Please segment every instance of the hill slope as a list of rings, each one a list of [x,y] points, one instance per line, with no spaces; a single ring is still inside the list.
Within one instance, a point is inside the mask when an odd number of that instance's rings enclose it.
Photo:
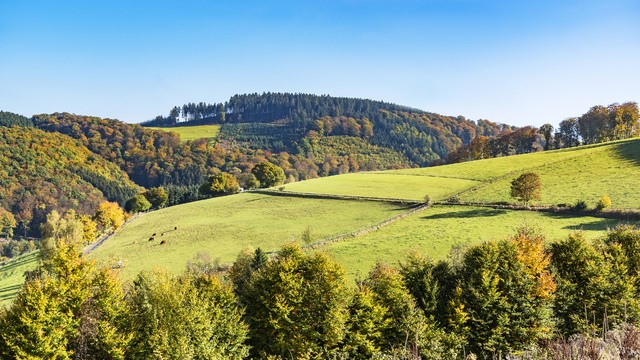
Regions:
[[[139,190],[118,167],[96,155],[71,138],[62,134],[48,133],[34,128],[24,127],[0,127],[0,206],[14,213],[19,224],[18,234],[39,234],[38,225],[51,210],[63,211],[73,209],[80,213],[93,214],[99,203],[106,200],[123,202]]]
[[[285,186],[285,191],[336,194],[353,194],[379,197],[421,200],[426,193],[434,200],[444,200],[455,195],[462,201],[488,203],[495,202],[516,202],[509,195],[510,181],[524,172],[533,171],[540,174],[543,185],[542,198],[537,204],[552,205],[562,203],[573,204],[580,199],[594,205],[604,193],[611,197],[614,208],[627,208],[640,209],[640,197],[634,195],[637,187],[637,180],[640,176],[640,138],[622,141],[551,151],[481,160],[427,168],[397,170],[343,175],[289,184]]]
[[[306,143],[310,137],[345,135],[366,139],[370,144],[390,149],[402,154],[413,165],[423,166],[443,158],[452,150],[463,144],[467,144],[477,136],[493,136],[510,127],[483,120],[476,122],[460,117],[444,116],[390,103],[362,99],[287,93],[265,93],[257,94],[234,95],[224,104],[188,104],[172,109],[168,117],[159,117],[142,125],[161,126],[222,124],[220,137],[239,141],[250,147],[259,147],[265,150],[304,153],[308,147]]]

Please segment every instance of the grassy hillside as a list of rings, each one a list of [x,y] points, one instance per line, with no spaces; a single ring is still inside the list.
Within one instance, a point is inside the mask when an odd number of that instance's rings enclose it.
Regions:
[[[13,299],[20,286],[24,280],[24,272],[27,271],[32,270],[36,267],[38,259],[38,251],[9,260],[9,261],[0,266],[0,306],[7,304]]]
[[[545,234],[548,241],[554,241],[562,238],[574,231],[583,231],[587,238],[594,238],[604,235],[608,229],[617,226],[618,220],[525,211],[500,210],[479,207],[457,206],[436,206],[417,213],[374,232],[352,239],[331,244],[327,248],[328,252],[346,268],[349,276],[353,278],[359,275],[365,275],[377,260],[394,264],[404,259],[409,251],[417,251],[435,260],[445,259],[453,246],[465,246],[483,241],[503,239],[514,234],[517,228],[525,225],[537,227]]]
[[[118,235],[108,241],[91,254],[99,263],[110,265],[123,260],[125,277],[131,278],[141,270],[161,266],[175,272],[184,270],[186,262],[202,251],[209,253],[212,258],[218,258],[224,263],[233,261],[241,250],[248,247],[260,247],[266,251],[273,251],[288,242],[301,240],[302,233],[310,226],[313,241],[349,232],[375,223],[403,212],[406,208],[386,203],[295,198],[245,193],[185,204],[149,213],[141,216],[123,229]],[[155,233],[155,240],[147,241]],[[160,241],[167,241],[163,246]]]
[[[638,196],[638,179],[640,179],[640,140],[636,139],[587,149],[574,152],[580,155],[555,163],[550,163],[528,168],[541,175],[542,185],[542,199],[537,203],[550,205],[563,203],[572,204],[580,200],[586,201],[590,206],[594,206],[603,194],[610,195],[614,208],[629,208],[636,209],[640,208],[640,196]],[[497,201],[513,201],[509,196],[510,181],[516,176],[508,176],[461,195],[460,199],[464,201],[476,201],[480,202]]]
[[[426,193],[434,200],[442,200],[459,193],[460,200],[475,202],[495,202],[499,201],[516,202],[509,195],[510,181],[524,172],[531,171],[538,172],[542,176],[543,190],[542,199],[537,203],[549,205],[563,203],[572,204],[579,200],[584,200],[593,205],[603,194],[607,194],[612,198],[614,208],[640,208],[640,196],[634,196],[640,174],[640,138],[622,141],[575,148],[482,160],[428,168],[408,169],[342,175],[289,184],[285,186],[286,191],[337,194],[349,194],[391,198],[422,199]]]
[[[195,140],[200,138],[213,139],[217,137],[220,130],[220,125],[201,125],[197,126],[192,126],[170,127],[169,128],[165,127],[162,128],[158,127],[149,127],[149,129],[160,130],[169,132],[173,132],[177,133],[181,141]]]
[[[387,198],[394,198],[414,200],[423,200],[427,194],[434,200],[442,200],[452,195],[482,183],[474,180],[415,175],[391,172],[369,172],[340,175],[287,184],[284,187],[286,191],[342,195],[369,196]]]

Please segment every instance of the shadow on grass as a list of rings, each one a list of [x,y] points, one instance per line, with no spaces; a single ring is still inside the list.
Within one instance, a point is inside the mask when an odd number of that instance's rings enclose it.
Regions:
[[[507,213],[507,211],[498,209],[482,208],[483,209],[478,209],[458,211],[430,215],[422,217],[422,219],[446,219],[463,218],[486,217],[490,217],[502,215]]]
[[[640,166],[640,140],[634,140],[636,141],[631,141],[620,144],[615,148],[615,153],[623,159],[632,162],[635,166]]]
[[[17,294],[22,285],[20,284],[15,284],[17,285],[13,285],[0,288],[0,301],[10,300],[14,298]]]
[[[4,273],[11,271],[16,268],[26,264],[37,260],[38,252],[34,252],[29,254],[21,256],[17,258],[9,260],[3,265],[0,265],[0,271]]]
[[[569,214],[547,213],[541,213],[546,217],[554,219],[577,219],[584,218],[585,220],[584,222],[578,224],[565,226],[564,229],[579,231],[605,231],[616,227],[621,224],[628,223],[627,221],[620,220],[616,219],[606,218],[601,218],[595,219],[590,217],[588,221],[584,216],[577,214]]]

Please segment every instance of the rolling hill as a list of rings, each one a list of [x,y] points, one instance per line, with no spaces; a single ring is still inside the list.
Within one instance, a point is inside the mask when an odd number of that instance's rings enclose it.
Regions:
[[[410,202],[421,201],[426,193],[432,200],[443,201],[455,196],[464,201],[484,202],[513,201],[507,197],[510,180],[525,171],[537,171],[542,175],[544,192],[541,204],[555,204],[559,201],[571,203],[582,199],[592,204],[603,192],[612,197],[614,207],[640,209],[637,197],[627,195],[640,174],[640,138],[604,144],[434,167],[348,174],[287,184],[282,191],[274,188],[271,193],[244,193],[190,203],[144,214],[129,224],[119,233],[90,255],[100,263],[110,266],[122,261],[121,273],[128,279],[141,270],[160,266],[177,273],[183,270],[187,261],[203,251],[223,263],[230,263],[243,248],[250,247],[273,251],[286,242],[302,241],[303,233],[309,228],[311,247],[330,253],[343,264],[352,278],[362,275],[378,260],[394,263],[403,259],[409,251],[418,250],[429,257],[440,259],[446,257],[452,247],[505,237],[524,225],[537,226],[547,235],[547,241],[555,241],[574,231],[583,231],[588,238],[600,237],[622,221],[608,218],[458,205],[436,205],[426,209],[416,208]],[[0,280],[0,290],[9,298],[7,287],[15,285],[15,277],[4,276],[12,280]],[[553,181],[554,177],[574,180],[569,184]],[[359,197],[380,197],[382,201],[363,201]],[[408,205],[401,205],[390,198],[409,200]]]
[[[302,191],[319,194],[398,198],[420,201],[426,192],[436,200],[444,200],[455,194],[477,201],[480,193],[487,202],[503,201],[502,191],[508,194],[508,181],[523,171],[540,170],[545,184],[545,196],[559,190],[563,193],[548,200],[543,197],[542,203],[556,204],[555,199],[596,201],[602,193],[607,193],[619,207],[640,208],[637,197],[625,198],[626,191],[640,174],[639,138],[595,146],[501,158],[430,168],[367,173],[349,174],[288,184],[283,191],[277,190],[275,194],[241,194],[194,203],[147,214],[135,221],[93,255],[99,260],[120,258],[134,254],[140,258],[130,271],[134,272],[153,264],[144,264],[147,255],[154,259],[162,259],[173,271],[180,271],[187,260],[199,251],[206,251],[223,262],[230,262],[244,246],[261,247],[270,252],[282,243],[294,240],[300,241],[300,234],[310,225],[316,242],[322,242],[338,234],[354,231],[412,209],[384,202],[291,197],[289,192]],[[392,262],[401,260],[408,250],[417,249],[434,258],[444,258],[452,246],[508,236],[518,227],[528,224],[540,227],[552,241],[558,239],[573,231],[582,230],[590,237],[600,236],[621,221],[594,217],[445,205],[441,205],[417,212],[375,231],[324,246],[346,266],[351,275],[364,272],[379,259]],[[147,239],[154,229],[171,224],[171,219],[180,219],[179,230],[170,235],[170,244],[165,249],[148,243]],[[549,180],[555,176],[565,176],[571,170],[576,180],[570,187]],[[609,164],[605,169],[616,182],[606,181],[596,182],[594,178],[604,164]],[[591,197],[584,197],[584,190],[594,186]],[[475,173],[467,172],[463,168],[476,168]],[[131,246],[145,250],[131,252]]]

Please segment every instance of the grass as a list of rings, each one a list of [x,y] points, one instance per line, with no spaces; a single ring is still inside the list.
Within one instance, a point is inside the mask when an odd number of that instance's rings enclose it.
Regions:
[[[32,270],[37,266],[39,252],[36,251],[31,253],[17,257],[8,261],[3,265],[0,266],[0,306],[9,304],[14,299],[16,294],[24,281],[24,272]]]
[[[366,196],[388,198],[394,198],[416,200],[423,200],[425,195],[429,195],[432,200],[441,200],[459,192],[479,184],[481,182],[471,180],[446,178],[377,172],[369,172],[367,173],[355,173],[328,177],[293,183],[285,185],[285,191],[317,193],[339,195]]]
[[[372,266],[378,261],[396,264],[404,259],[409,251],[418,251],[424,255],[436,260],[446,259],[452,247],[479,243],[484,241],[504,239],[515,233],[518,227],[525,225],[538,227],[546,236],[548,241],[555,241],[566,236],[571,232],[581,230],[589,238],[595,238],[604,235],[608,229],[620,223],[616,220],[590,217],[571,216],[537,212],[505,210],[498,210],[489,208],[462,206],[436,206],[412,215],[379,230],[353,239],[330,244],[326,249],[335,259],[345,267],[350,278],[365,276]]]
[[[310,226],[314,242],[327,237],[349,232],[355,229],[368,226],[405,211],[405,207],[385,203],[339,200],[323,200],[244,193],[185,204],[149,213],[139,217],[90,255],[100,264],[111,266],[122,260],[124,277],[130,279],[142,270],[160,266],[174,273],[183,271],[188,260],[193,258],[198,252],[208,252],[212,258],[219,258],[222,263],[232,262],[242,249],[249,247],[260,247],[266,251],[276,251],[285,243],[300,240],[303,232]],[[155,240],[147,241],[155,233]],[[160,246],[161,239],[168,243]]]
[[[218,135],[221,125],[200,125],[198,126],[192,126],[170,127],[149,127],[152,129],[160,130],[177,133],[182,141],[194,140],[202,138],[211,139],[215,139]]]
[[[538,204],[549,205],[564,203],[573,204],[580,200],[584,200],[593,208],[603,194],[607,194],[613,201],[612,208],[640,209],[640,196],[638,196],[638,179],[640,179],[640,141],[636,140],[595,148],[581,156],[567,159],[559,163],[554,163],[538,167],[532,170],[540,175],[542,183],[542,197]],[[515,201],[509,196],[510,186],[510,181],[518,175],[510,176],[485,185],[468,192],[460,196],[460,200],[476,202],[505,201]]]
[[[640,140],[634,140],[591,145],[565,149],[510,156],[479,160],[468,162],[432,167],[386,171],[386,173],[431,176],[466,179],[480,181],[487,181],[516,172],[522,172],[526,170],[556,163],[560,163],[572,158],[587,156],[598,153],[612,147],[625,146],[625,144],[637,142]]]

